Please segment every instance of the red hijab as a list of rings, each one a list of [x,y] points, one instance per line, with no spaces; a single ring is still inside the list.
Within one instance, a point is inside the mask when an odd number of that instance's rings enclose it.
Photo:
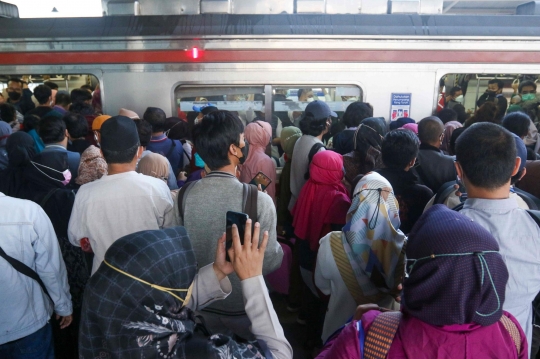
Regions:
[[[310,248],[315,251],[318,247],[320,238],[328,233],[322,233],[326,225],[333,224],[345,224],[347,212],[351,204],[348,192],[346,188],[341,182],[344,175],[343,170],[343,160],[342,155],[332,151],[322,151],[315,155],[310,165],[310,178],[301,190],[298,200],[292,211],[293,217],[293,225],[295,229],[295,235],[310,242]]]

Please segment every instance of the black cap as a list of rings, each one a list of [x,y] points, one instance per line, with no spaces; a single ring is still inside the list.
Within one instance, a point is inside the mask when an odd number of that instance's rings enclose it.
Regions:
[[[316,101],[311,102],[306,106],[305,111],[305,112],[309,112],[314,115],[313,116],[315,120],[319,120],[327,118],[331,116],[334,117],[338,117],[336,113],[332,111],[331,110],[329,106],[323,101],[318,100],[314,100]]]
[[[131,119],[125,116],[114,116],[104,122],[101,128],[101,148],[105,150],[116,151],[125,151],[140,143],[137,128],[135,122]]]

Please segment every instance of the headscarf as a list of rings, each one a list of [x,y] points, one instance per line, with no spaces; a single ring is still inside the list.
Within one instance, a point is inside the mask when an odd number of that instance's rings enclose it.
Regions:
[[[103,175],[107,174],[108,169],[107,164],[100,151],[96,146],[91,145],[82,153],[78,170],[78,176],[75,181],[79,185],[83,185],[90,182],[100,179]]]
[[[359,154],[361,159],[372,169],[382,167],[381,147],[384,136],[384,129],[377,125],[379,122],[369,121],[365,120],[360,124],[355,133],[354,142],[354,150]]]
[[[121,108],[118,115],[128,117],[132,119],[133,120],[140,119],[139,115],[135,112],[131,110],[123,108]]]
[[[320,238],[327,233],[321,233],[326,224],[342,224],[346,222],[346,215],[350,202],[348,191],[341,181],[344,175],[343,170],[343,159],[341,155],[332,151],[323,151],[315,154],[310,165],[310,178],[303,187],[294,208],[292,209],[294,233],[300,238],[309,241],[311,250],[317,250]]]
[[[0,147],[5,147],[7,142],[8,138],[12,133],[13,132],[11,127],[8,123],[4,121],[0,121]]]
[[[363,124],[369,126],[375,130],[382,136],[384,137],[387,132],[387,125],[385,119],[382,117],[372,117],[362,120],[361,124]]]
[[[6,169],[0,172],[0,191],[6,195],[14,197],[19,197],[23,186],[22,175],[25,167],[36,154],[35,140],[30,135],[22,131],[18,131],[9,137],[6,144],[6,150],[8,154],[8,165]]]
[[[301,131],[298,127],[290,126],[282,129],[280,137],[281,141],[281,146],[283,150],[287,156],[289,161],[292,159],[293,152],[296,142],[302,135]]]
[[[53,151],[43,152],[33,157],[29,164],[27,164],[23,174],[28,181],[30,186],[47,190],[54,188],[58,188],[62,189],[66,188],[66,184],[62,183],[65,179],[63,172],[69,169],[68,162],[67,152]]]
[[[451,148],[450,144],[452,136],[452,132],[453,133],[455,129],[463,127],[463,126],[460,122],[456,121],[450,121],[445,124],[444,131],[444,137],[440,149],[446,152],[450,152]]]
[[[167,183],[169,175],[169,163],[166,157],[162,155],[155,153],[149,153],[142,158],[138,163],[137,172],[142,174],[160,179]]]
[[[258,172],[262,172],[272,180],[272,183],[267,187],[266,191],[272,198],[275,202],[276,169],[273,161],[265,152],[267,146],[270,142],[272,134],[272,129],[269,123],[262,121],[255,121],[245,127],[245,137],[249,145],[249,152],[245,163],[239,167],[241,172],[240,177],[240,182],[249,183],[256,176]]]
[[[103,263],[89,281],[85,292],[79,339],[79,354],[85,358],[111,357],[156,359],[161,358],[250,358],[260,354],[256,346],[249,344],[240,344],[225,336],[217,335],[207,338],[195,331],[195,314],[176,297],[186,300],[187,291],[165,291],[149,286],[151,284],[171,289],[187,290],[193,282],[197,271],[197,263],[189,237],[183,227],[174,227],[162,230],[142,231],[125,236],[115,241],[107,251]]]
[[[365,296],[377,295],[379,292],[388,293],[393,290],[401,279],[395,277],[398,260],[406,238],[400,230],[399,206],[391,185],[387,179],[375,172],[370,172],[360,180],[355,189],[352,203],[347,214],[347,222],[343,229],[343,245],[355,274],[357,280]]]
[[[499,252],[499,245],[489,232],[471,219],[442,205],[435,205],[423,214],[412,229],[406,249],[408,277],[404,283],[404,312],[429,324],[438,326],[475,323],[486,326],[496,323],[502,315],[508,272],[504,262]]]

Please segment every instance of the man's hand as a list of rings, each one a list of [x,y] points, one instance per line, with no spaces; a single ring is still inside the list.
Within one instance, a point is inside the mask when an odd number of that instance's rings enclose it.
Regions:
[[[233,246],[229,249],[228,253],[235,271],[241,281],[256,276],[262,275],[262,270],[264,255],[268,240],[268,231],[264,231],[263,240],[259,248],[260,225],[257,221],[255,225],[253,236],[251,234],[252,220],[248,219],[245,227],[244,244],[241,245],[237,226],[233,225],[232,230],[233,242]]]
[[[59,322],[60,320],[60,329],[63,329],[67,327],[72,323],[72,319],[73,319],[72,315],[65,316],[63,317],[59,315],[56,315],[56,318]]]
[[[224,232],[218,241],[215,260],[213,266],[214,271],[219,281],[220,281],[227,276],[235,271],[231,262],[226,261],[226,248],[225,250],[226,235]]]

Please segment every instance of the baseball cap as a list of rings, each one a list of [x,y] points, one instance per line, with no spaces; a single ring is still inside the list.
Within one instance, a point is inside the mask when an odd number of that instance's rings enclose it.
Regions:
[[[334,117],[338,117],[336,113],[332,111],[331,110],[329,106],[324,102],[319,100],[316,100],[311,102],[307,105],[305,109],[305,113],[310,112],[313,116],[315,120],[318,120],[330,117],[330,116]]]
[[[95,118],[92,123],[92,131],[99,131],[105,121],[111,118],[111,116],[107,115],[100,115]]]

